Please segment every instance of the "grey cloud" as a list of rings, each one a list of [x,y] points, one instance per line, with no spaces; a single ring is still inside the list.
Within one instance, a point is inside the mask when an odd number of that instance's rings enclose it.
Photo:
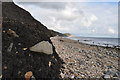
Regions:
[[[53,9],[64,9],[67,3],[61,2],[42,2],[38,3],[38,7],[39,6],[43,8],[47,8],[48,10],[48,8]]]
[[[33,5],[37,7],[49,9],[55,9],[59,10],[60,9],[64,9],[67,3],[65,2],[18,2],[18,4],[23,5]]]

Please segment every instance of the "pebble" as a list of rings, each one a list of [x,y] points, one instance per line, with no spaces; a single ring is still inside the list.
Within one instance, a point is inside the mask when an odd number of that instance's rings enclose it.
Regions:
[[[32,54],[29,54],[29,58],[31,55]]]
[[[110,78],[110,75],[106,75],[108,74],[104,75],[105,80],[106,78]]]
[[[60,76],[61,74],[61,78],[64,78],[65,76],[61,71]]]
[[[23,50],[27,50],[27,48],[23,48]]]
[[[18,43],[18,45],[21,45],[21,43]]]
[[[49,65],[48,63],[49,67],[51,67],[51,63],[52,64],[49,60]]]
[[[95,46],[86,45],[79,43],[80,44],[75,44],[75,43],[69,40],[68,39],[68,43],[66,39],[65,39],[66,41],[65,42],[63,38],[64,43],[63,41],[62,44],[59,40],[59,38],[54,38],[54,41],[52,41],[61,59],[63,59],[64,63],[64,66],[66,66],[62,68],[62,72],[63,72],[66,78],[70,78],[70,79],[74,77],[74,79],[75,79],[80,76],[80,78],[94,78],[99,77],[99,78],[103,76],[103,78],[111,78],[113,76],[113,77],[117,77],[118,75],[112,75],[115,74],[114,71],[115,70],[118,68],[117,60],[118,56],[117,55],[111,56],[112,55],[117,52],[115,50],[114,52],[112,48],[109,52],[109,49],[103,47]],[[108,68],[110,68],[112,71],[111,72],[106,74],[106,72],[104,75],[104,71],[108,72]],[[64,51],[63,49],[64,47]],[[109,61],[110,59],[110,63]],[[62,46],[59,46],[60,45]]]
[[[16,34],[16,32],[10,29],[7,31],[7,34],[13,37],[18,37],[20,36]]]
[[[3,30],[3,33],[5,33],[5,30]]]
[[[86,76],[82,74],[81,77],[85,78],[84,77]]]
[[[18,74],[21,74],[21,71],[18,71]]]
[[[6,66],[4,66],[5,71],[7,69],[9,68]]]
[[[30,79],[33,75],[32,71],[28,71],[30,72],[26,72],[25,77],[26,80],[30,80]]]
[[[16,54],[18,54],[18,51],[16,51]]]
[[[73,75],[72,74],[71,79],[74,79],[75,76]]]

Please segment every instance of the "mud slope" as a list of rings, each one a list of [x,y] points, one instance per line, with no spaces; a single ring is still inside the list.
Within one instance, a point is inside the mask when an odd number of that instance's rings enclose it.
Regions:
[[[36,79],[37,80],[43,79],[45,78],[49,78],[49,80],[53,80],[57,78],[58,80],[62,62],[61,60],[55,51],[54,46],[53,47],[53,54],[48,55],[44,53],[39,53],[30,51],[29,48],[41,41],[49,41],[51,44],[50,37],[53,36],[61,34],[50,30],[49,30],[42,24],[36,20],[26,11],[11,2],[7,3],[6,1],[6,3],[2,3],[2,12],[3,16],[2,29],[2,71],[3,69],[2,73],[3,79],[8,78],[12,78],[12,80],[15,78],[23,79],[25,75],[26,72],[31,71]],[[14,32],[11,35],[10,31]],[[50,63],[52,64],[49,64]]]

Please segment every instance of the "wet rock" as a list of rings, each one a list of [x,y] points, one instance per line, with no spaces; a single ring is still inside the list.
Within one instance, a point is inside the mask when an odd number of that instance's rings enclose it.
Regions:
[[[53,49],[52,44],[51,44],[47,41],[43,41],[38,43],[29,49],[32,51],[37,52],[42,52],[46,54],[52,54],[53,53]]]

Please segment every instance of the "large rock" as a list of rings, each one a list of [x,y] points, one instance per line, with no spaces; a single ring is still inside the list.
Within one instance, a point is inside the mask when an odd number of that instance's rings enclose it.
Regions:
[[[37,52],[42,52],[46,54],[52,54],[53,53],[53,49],[52,44],[51,44],[47,41],[43,41],[38,43],[29,49],[32,51]]]

